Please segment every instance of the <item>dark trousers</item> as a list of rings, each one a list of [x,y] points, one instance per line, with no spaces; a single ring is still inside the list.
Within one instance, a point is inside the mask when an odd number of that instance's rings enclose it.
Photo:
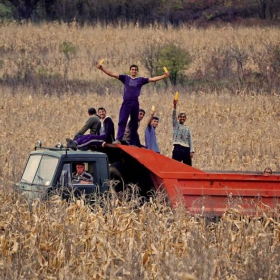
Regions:
[[[178,144],[174,144],[176,145],[173,145],[172,158],[173,159],[178,161],[181,162],[183,161],[183,163],[188,165],[191,166],[192,166],[192,158],[190,156],[190,149],[189,147],[185,147]]]
[[[137,140],[138,120],[139,108],[139,104],[138,100],[124,100],[122,104],[120,109],[118,127],[117,140],[122,141],[127,123],[129,117],[130,115],[130,145],[136,145]]]
[[[74,140],[78,143],[77,147],[78,149],[85,148],[89,148],[87,147],[91,145],[96,146],[100,146],[105,140],[106,136],[105,134],[99,135],[87,134],[85,135],[81,135],[75,138]]]

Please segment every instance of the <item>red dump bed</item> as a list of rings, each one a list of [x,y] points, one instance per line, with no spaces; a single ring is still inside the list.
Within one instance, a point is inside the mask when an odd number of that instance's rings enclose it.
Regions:
[[[151,173],[155,188],[157,188],[163,185],[174,207],[182,197],[188,209],[193,213],[211,212],[220,215],[230,208],[234,207],[243,211],[255,213],[259,210],[266,209],[271,212],[277,211],[280,195],[280,179],[279,175],[264,176],[256,173],[234,172],[205,172],[196,168],[191,167],[167,157],[149,150],[141,148],[121,145],[117,145],[117,147],[134,158],[148,169]]]

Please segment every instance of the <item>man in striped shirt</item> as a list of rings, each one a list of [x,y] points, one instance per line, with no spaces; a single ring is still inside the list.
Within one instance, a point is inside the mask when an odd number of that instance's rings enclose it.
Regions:
[[[188,165],[192,166],[192,159],[194,155],[194,148],[193,146],[191,132],[189,128],[184,124],[186,120],[186,114],[184,113],[179,113],[177,118],[176,113],[177,115],[176,109],[178,101],[179,100],[173,100],[173,112],[172,116],[173,128],[173,144],[172,159],[174,159]]]

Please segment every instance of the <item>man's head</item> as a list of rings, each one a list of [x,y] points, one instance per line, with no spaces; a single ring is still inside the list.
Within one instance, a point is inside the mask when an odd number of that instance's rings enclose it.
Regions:
[[[263,172],[263,175],[266,176],[270,176],[272,173],[272,169],[270,167],[266,167]]]
[[[92,107],[93,108],[89,108],[88,111],[89,116],[90,115],[92,115],[96,114],[96,109]]]
[[[144,118],[145,114],[145,111],[143,109],[139,109],[138,120],[139,121],[140,121]]]
[[[159,118],[157,117],[153,117],[151,123],[151,125],[155,128],[158,126],[159,122]]]
[[[85,167],[84,163],[77,163],[76,166],[77,174],[80,175],[85,171]]]
[[[181,113],[178,114],[178,119],[179,123],[183,125],[185,122],[187,118],[186,119],[186,114],[181,112]]]
[[[106,109],[103,107],[99,107],[98,110],[98,117],[99,115],[100,119],[104,120],[102,119],[105,119],[106,115]]]
[[[138,66],[134,64],[130,66],[130,76],[132,77],[136,77],[138,73]]]

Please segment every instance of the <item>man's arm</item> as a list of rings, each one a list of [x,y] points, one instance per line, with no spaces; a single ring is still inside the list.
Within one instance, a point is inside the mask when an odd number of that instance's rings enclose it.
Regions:
[[[173,108],[172,119],[173,127],[174,127],[178,124],[177,120],[176,116],[177,118],[176,113],[176,111],[178,100],[173,100]]]
[[[164,75],[160,76],[153,77],[149,78],[149,82],[156,82],[160,80],[164,79],[170,76],[170,73],[169,72],[165,72]]]
[[[89,183],[93,182],[93,176],[89,173],[84,171],[81,175],[81,180],[84,181],[88,182]]]
[[[114,141],[115,139],[115,135],[114,124],[111,118],[107,117],[108,118],[104,121],[106,122],[105,127],[105,141],[108,143],[110,143]]]
[[[194,153],[195,153],[193,145],[191,131],[190,134],[190,138],[189,142],[190,150],[190,157],[193,158],[194,157]]]
[[[117,79],[119,78],[119,75],[114,73],[109,70],[105,69],[102,65],[98,65],[97,68],[99,69],[109,76],[113,77]]]
[[[150,128],[155,112],[155,110],[152,110],[151,113],[151,115],[148,121],[147,126],[149,126]]]
[[[82,135],[91,127],[93,123],[93,119],[91,118],[89,118],[86,123],[75,135],[75,136]]]

